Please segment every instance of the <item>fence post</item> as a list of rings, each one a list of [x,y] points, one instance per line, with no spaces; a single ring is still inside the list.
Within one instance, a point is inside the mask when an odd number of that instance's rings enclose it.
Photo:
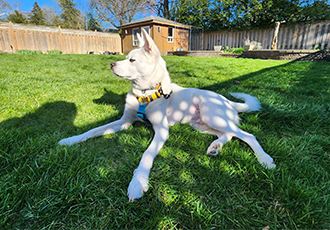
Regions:
[[[99,46],[98,43],[97,30],[93,31],[95,32],[94,47],[93,50],[94,48],[94,54],[98,54],[98,50],[97,52]]]
[[[9,43],[11,52],[15,52],[16,50],[16,48],[14,44],[15,43],[14,39],[13,26],[12,22],[10,20],[9,22]]]
[[[64,55],[65,52],[66,54],[66,50],[64,44],[64,39],[65,39],[62,33],[61,27],[59,25],[58,28],[58,40],[60,49]]]

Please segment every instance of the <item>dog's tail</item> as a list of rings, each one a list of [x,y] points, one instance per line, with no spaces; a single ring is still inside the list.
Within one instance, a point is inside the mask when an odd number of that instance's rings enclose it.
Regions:
[[[238,112],[245,112],[256,111],[260,110],[261,107],[259,101],[254,97],[248,94],[240,93],[229,93],[234,97],[245,101],[245,103],[239,103],[230,101],[230,105]]]

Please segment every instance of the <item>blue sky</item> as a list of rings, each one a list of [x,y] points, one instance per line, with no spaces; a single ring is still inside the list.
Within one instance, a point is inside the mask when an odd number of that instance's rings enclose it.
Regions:
[[[14,3],[13,5],[19,5],[18,9],[21,11],[26,12],[31,11],[35,2],[41,7],[46,6],[51,6],[55,11],[60,12],[60,7],[56,4],[57,0],[15,0],[13,1],[9,0],[10,3]],[[76,8],[86,13],[88,12],[88,1],[90,0],[74,0],[72,1],[76,4]],[[150,14],[146,15],[137,14],[136,16],[135,14],[134,20],[139,19],[141,18],[149,15]],[[111,28],[114,27],[107,23],[103,22],[102,26],[106,28]],[[19,4],[15,4],[16,1]],[[17,7],[13,8],[17,10]]]
[[[22,11],[30,11],[32,8],[35,2],[37,2],[37,3],[40,7],[48,5],[55,8],[57,7],[56,1],[54,0],[20,0],[16,1],[21,3],[19,9]],[[88,0],[74,0],[72,1],[76,4],[76,8],[84,11],[87,10],[88,6]],[[9,2],[11,2],[10,0]]]

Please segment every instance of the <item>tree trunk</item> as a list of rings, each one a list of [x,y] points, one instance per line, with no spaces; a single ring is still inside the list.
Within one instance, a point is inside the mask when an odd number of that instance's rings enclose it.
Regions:
[[[169,19],[170,15],[169,14],[169,0],[164,0],[164,18]]]
[[[274,32],[274,36],[272,41],[271,48],[273,50],[277,50],[278,35],[280,24],[280,22],[276,22],[275,30]]]

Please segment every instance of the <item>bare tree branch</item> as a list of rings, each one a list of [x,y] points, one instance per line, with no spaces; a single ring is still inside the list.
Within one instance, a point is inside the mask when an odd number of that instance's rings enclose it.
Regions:
[[[12,9],[10,3],[8,1],[4,0],[0,0],[0,17],[5,15],[8,14],[8,10],[9,11]]]
[[[117,28],[121,25],[131,22],[133,20],[137,13],[145,13],[151,9],[147,5],[150,0],[93,0],[89,0],[91,6],[96,12],[99,19],[100,20],[108,22],[112,25]]]

